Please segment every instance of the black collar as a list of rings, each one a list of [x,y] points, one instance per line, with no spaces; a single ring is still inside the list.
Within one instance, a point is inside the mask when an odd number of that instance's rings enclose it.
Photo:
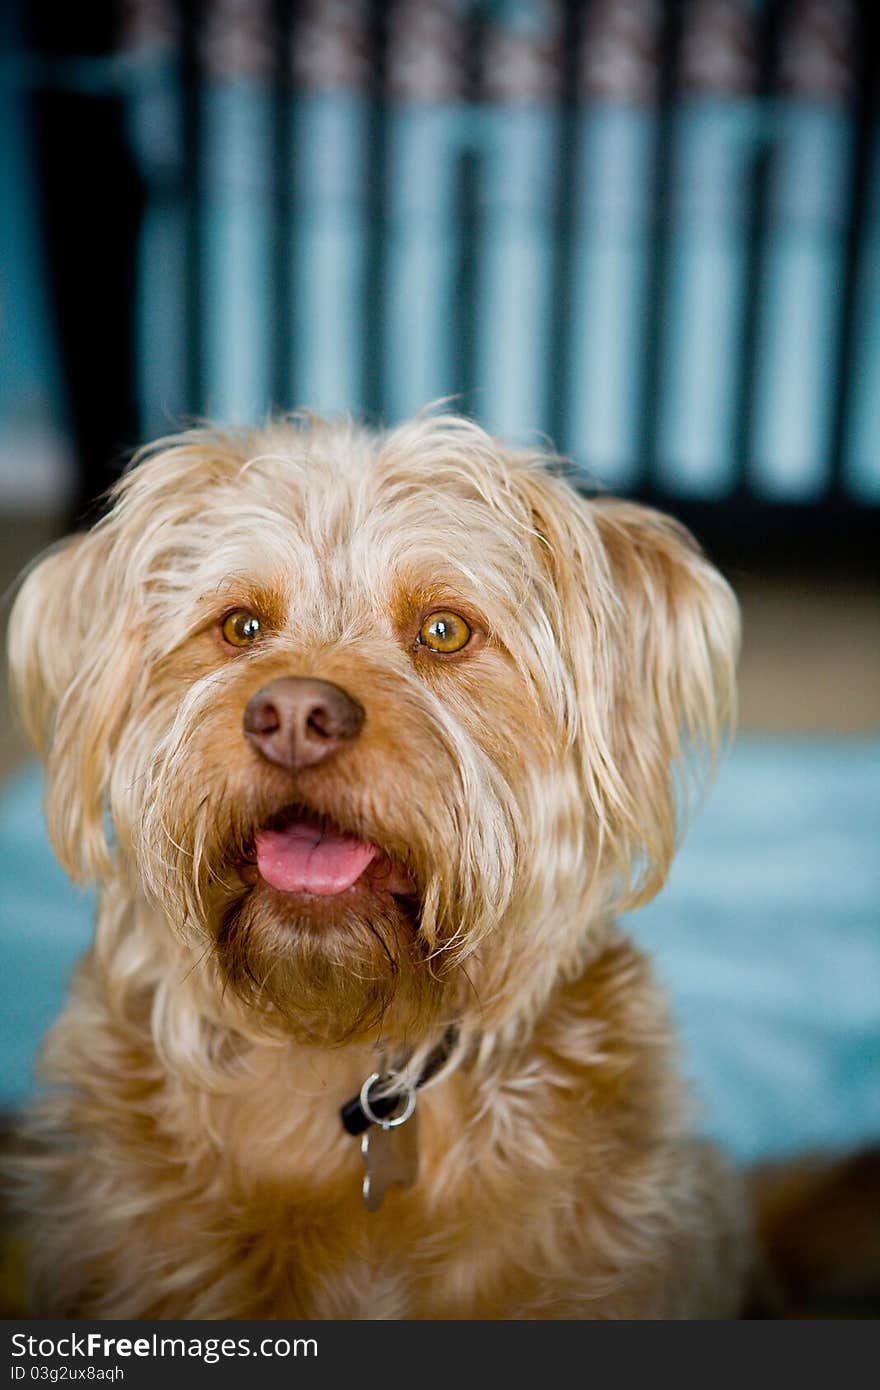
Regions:
[[[415,1083],[415,1089],[419,1089],[435,1076],[449,1059],[457,1037],[457,1029],[453,1026],[448,1029],[442,1040],[429,1055],[423,1069]],[[356,1136],[368,1129],[372,1121],[365,1112],[359,1092],[341,1107],[340,1114],[343,1127],[349,1134]],[[400,1093],[392,1092],[386,1095],[380,1095],[370,1102],[370,1108],[379,1120],[391,1115],[400,1103]]]

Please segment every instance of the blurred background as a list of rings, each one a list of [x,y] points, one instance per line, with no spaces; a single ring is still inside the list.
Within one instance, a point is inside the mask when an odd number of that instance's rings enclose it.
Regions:
[[[441,396],[513,441],[549,441],[574,460],[581,483],[653,502],[688,522],[733,583],[744,609],[741,732],[661,896],[631,922],[670,987],[705,1126],[745,1160],[880,1137],[880,169],[877,6],[852,0],[497,0],[323,0],[118,0],[69,5],[7,1],[3,8],[0,170],[0,560],[4,585],[52,538],[95,515],[95,501],[136,444],[201,416],[246,423],[301,404],[391,423]],[[39,775],[3,706],[0,722],[0,1029],[0,1109],[31,1091],[33,1055],[90,933],[92,899],[67,885],[44,839]]]

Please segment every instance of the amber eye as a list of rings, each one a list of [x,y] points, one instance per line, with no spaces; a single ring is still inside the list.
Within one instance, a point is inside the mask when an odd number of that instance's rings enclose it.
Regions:
[[[462,617],[452,612],[443,611],[433,613],[426,617],[419,630],[417,641],[434,652],[442,654],[456,653],[465,647],[471,636],[471,629]]]
[[[261,636],[262,628],[259,618],[247,610],[237,610],[229,615],[222,624],[222,631],[224,639],[233,646],[244,647],[253,643]]]

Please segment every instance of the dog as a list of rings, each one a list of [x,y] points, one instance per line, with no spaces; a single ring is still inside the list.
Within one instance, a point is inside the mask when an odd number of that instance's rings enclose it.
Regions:
[[[739,609],[728,584],[677,522],[634,502],[579,495],[554,457],[510,449],[464,418],[428,413],[385,432],[301,415],[253,431],[191,430],[144,450],[116,486],[102,520],[43,559],[24,580],[10,619],[11,668],[23,721],[47,768],[47,829],[68,874],[100,885],[96,936],[43,1050],[43,1092],[26,1119],[16,1197],[25,1215],[35,1316],[96,1318],[499,1319],[729,1318],[741,1313],[756,1261],[745,1186],[721,1153],[696,1137],[665,1002],[648,963],[615,922],[662,887],[690,804],[733,717]]]

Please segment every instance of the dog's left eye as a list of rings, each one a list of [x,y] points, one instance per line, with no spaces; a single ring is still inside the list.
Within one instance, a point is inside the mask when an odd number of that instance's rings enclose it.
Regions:
[[[417,641],[434,652],[442,654],[449,654],[461,651],[471,638],[471,629],[462,617],[452,612],[443,611],[430,614],[423,622],[419,630]]]
[[[258,617],[248,610],[237,610],[229,615],[222,624],[222,631],[224,639],[233,646],[244,647],[251,644],[259,638],[262,632],[262,626]]]

